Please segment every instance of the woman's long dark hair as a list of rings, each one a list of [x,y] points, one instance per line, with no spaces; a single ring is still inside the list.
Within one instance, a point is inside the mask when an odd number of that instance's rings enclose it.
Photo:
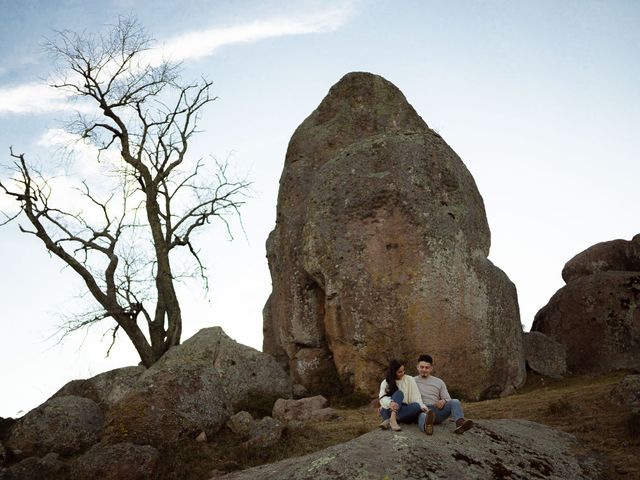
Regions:
[[[396,373],[398,369],[404,365],[404,361],[393,359],[389,361],[389,365],[386,376],[387,388],[387,394],[391,395],[397,391],[398,387],[396,383]]]

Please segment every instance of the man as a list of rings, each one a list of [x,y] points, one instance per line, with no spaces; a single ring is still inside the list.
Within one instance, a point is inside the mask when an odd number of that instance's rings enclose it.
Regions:
[[[470,420],[466,420],[459,400],[451,398],[443,380],[432,375],[433,367],[433,358],[429,355],[420,355],[417,366],[419,374],[415,379],[424,404],[429,408],[428,412],[420,414],[418,423],[420,428],[428,435],[433,435],[433,425],[440,423],[450,416],[452,416],[456,426],[454,432],[459,434],[463,433],[471,428],[474,423]]]

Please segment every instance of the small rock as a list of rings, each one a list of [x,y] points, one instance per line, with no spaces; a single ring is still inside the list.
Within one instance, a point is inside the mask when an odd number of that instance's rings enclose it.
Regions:
[[[254,423],[254,419],[247,411],[242,411],[237,413],[230,418],[227,423],[227,427],[233,432],[241,437],[245,438],[249,436],[252,429]]]
[[[273,418],[286,422],[291,421],[306,421],[311,419],[313,412],[319,410],[323,409],[327,406],[328,400],[319,394],[318,396],[304,398],[297,400],[278,399],[275,403],[272,414]]]
[[[203,430],[195,439],[197,443],[207,442],[207,436],[205,432]]]
[[[338,417],[338,414],[336,410],[328,407],[329,408],[325,408],[313,411],[311,415],[311,419],[315,421],[321,421],[330,420]]]
[[[306,396],[307,396],[308,392],[307,388],[304,385],[300,384],[294,384],[293,387],[293,396],[296,398],[302,398]]]
[[[610,398],[613,403],[633,407],[640,407],[640,375],[628,375],[621,380],[612,390],[610,394]]]
[[[540,332],[526,332],[524,335],[525,357],[527,366],[532,370],[542,375],[554,378],[560,378],[567,373],[566,358],[566,348],[560,343],[548,336]]]
[[[276,444],[280,439],[284,430],[284,426],[277,420],[271,417],[264,417],[258,422],[256,422],[251,432],[250,437],[244,444],[247,447],[267,448]]]

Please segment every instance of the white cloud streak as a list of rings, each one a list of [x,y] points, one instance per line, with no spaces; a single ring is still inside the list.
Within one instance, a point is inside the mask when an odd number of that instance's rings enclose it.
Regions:
[[[68,94],[59,90],[42,83],[33,82],[14,86],[0,87],[0,114],[46,113],[52,111],[72,111],[77,110],[77,105],[68,102]]]
[[[333,32],[343,26],[351,15],[351,8],[329,10],[320,14],[295,17],[283,17],[257,21],[246,24],[223,28],[214,28],[191,32],[179,36],[167,41],[162,48],[153,53],[172,61],[177,61],[202,58],[211,55],[220,48],[229,45],[256,42],[267,39],[293,35]]]
[[[218,27],[185,33],[166,41],[162,47],[149,52],[148,61],[152,64],[158,64],[164,59],[172,61],[183,61],[202,58],[212,55],[220,48],[231,45],[256,42],[267,39],[295,35],[330,32],[339,29],[348,21],[352,13],[351,3],[347,1],[347,7],[329,10],[324,12],[292,17],[279,17],[228,27]],[[38,114],[54,112],[79,110],[83,106],[69,102],[71,95],[67,92],[53,88],[42,83],[32,82],[27,84],[0,87],[0,115],[15,114]]]

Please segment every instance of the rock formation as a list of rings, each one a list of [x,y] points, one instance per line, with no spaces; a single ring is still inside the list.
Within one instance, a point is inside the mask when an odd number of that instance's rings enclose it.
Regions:
[[[43,404],[15,421],[1,421],[1,437],[8,456],[15,460],[23,460],[0,470],[0,478],[53,478],[54,473],[62,478],[103,478],[97,474],[102,467],[110,472],[105,478],[151,479],[156,477],[159,452],[155,449],[185,438],[194,439],[201,431],[212,437],[238,407],[255,397],[267,400],[291,396],[292,387],[290,378],[281,366],[270,356],[231,340],[219,327],[202,330],[179,346],[174,347],[149,369],[142,367],[128,367],[107,372],[86,380],[76,380],[69,383]],[[264,421],[259,430],[260,438],[269,440],[275,437]],[[0,453],[5,456],[4,447]]]
[[[562,276],[565,282],[568,283],[576,279],[590,275],[597,272],[617,271],[624,272],[640,272],[640,233],[630,241],[620,239],[598,243],[590,247],[577,255],[567,262],[562,271]]]
[[[566,360],[566,349],[563,345],[542,333],[538,332],[528,332],[524,334],[525,358],[527,367],[533,371],[545,376],[556,378],[560,378],[567,373]]]
[[[51,452],[67,455],[78,453],[83,451],[99,441],[102,435],[104,423],[104,415],[96,403],[89,399],[75,396],[60,396],[49,400],[31,411],[14,423],[5,446],[17,458],[24,458],[32,456],[43,456]]]
[[[597,244],[578,254],[566,264],[563,270],[563,277],[568,283],[556,292],[545,307],[536,314],[531,330],[544,333],[567,347],[567,368],[574,373],[606,372],[622,368],[640,368],[640,235],[636,235],[632,241],[616,240]]]
[[[264,310],[264,351],[275,356],[289,371],[295,383],[304,385],[309,393],[335,393],[335,387],[375,394],[389,358],[402,357],[412,366],[421,352],[433,354],[439,374],[446,378],[451,389],[468,398],[483,398],[511,392],[525,380],[524,357],[516,289],[508,277],[488,260],[490,237],[483,201],[471,175],[457,155],[436,132],[431,130],[395,86],[377,75],[351,72],[334,85],[316,110],[298,127],[290,142],[280,183],[276,224],[266,244],[273,288]]]
[[[343,444],[337,445],[315,453],[249,469],[214,478],[222,480],[259,480],[270,478],[298,480],[405,479],[477,479],[508,478],[519,479],[542,478],[549,480],[585,480],[602,478],[602,462],[584,454],[577,456],[574,449],[578,446],[575,437],[533,422],[521,420],[494,420],[478,422],[474,428],[463,435],[444,434],[427,437],[415,427],[406,427],[402,432],[374,431]]]

